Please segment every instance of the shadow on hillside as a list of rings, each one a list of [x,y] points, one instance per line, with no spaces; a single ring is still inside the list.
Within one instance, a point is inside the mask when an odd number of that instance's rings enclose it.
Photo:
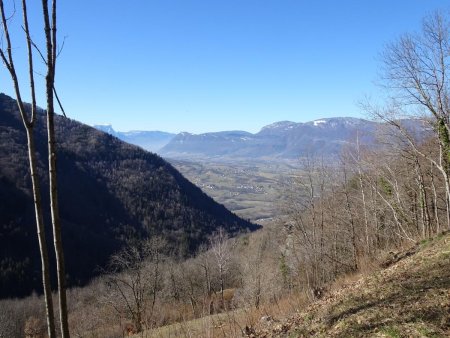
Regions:
[[[348,318],[345,325],[340,332],[343,336],[348,336],[367,333],[372,331],[376,328],[384,327],[388,325],[402,325],[411,323],[424,322],[434,325],[436,329],[444,331],[450,329],[450,314],[448,300],[448,291],[450,287],[450,279],[449,258],[445,256],[444,260],[436,260],[430,265],[422,261],[420,268],[416,270],[412,268],[400,274],[396,273],[384,280],[378,282],[376,288],[361,296],[352,296],[342,302],[332,306],[324,317],[323,323],[329,329]]]

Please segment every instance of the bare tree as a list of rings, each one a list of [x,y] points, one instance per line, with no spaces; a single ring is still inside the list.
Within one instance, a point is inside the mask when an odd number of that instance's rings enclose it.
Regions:
[[[283,276],[280,271],[279,250],[277,240],[279,235],[269,229],[265,229],[257,233],[252,234],[248,239],[248,242],[241,251],[238,251],[239,261],[241,265],[242,285],[238,293],[242,298],[243,302],[242,306],[253,306],[258,309],[264,304],[276,298],[287,285],[283,285],[283,279],[287,279],[287,275]]]
[[[360,140],[358,131],[356,137],[356,142],[354,151],[349,150],[348,154],[352,161],[351,165],[356,168],[357,176],[359,181],[359,185],[361,197],[362,206],[364,218],[365,247],[365,253],[370,254],[371,247],[370,243],[369,228],[368,211],[366,199],[366,193],[365,189],[363,167],[362,154]]]
[[[345,209],[347,216],[347,221],[350,226],[351,241],[352,253],[352,264],[354,271],[358,270],[358,252],[357,237],[356,228],[357,226],[354,213],[351,206],[352,205],[350,197],[348,175],[348,169],[345,163],[343,161],[342,166],[343,182],[342,188],[342,192],[345,197]]]
[[[211,250],[214,256],[218,274],[219,278],[220,288],[221,288],[220,292],[222,303],[224,303],[224,299],[225,281],[226,275],[229,270],[232,256],[232,250],[235,243],[233,239],[229,239],[227,234],[223,228],[219,228],[219,229],[210,239]]]
[[[29,84],[31,89],[32,106],[31,119],[27,117],[20,92],[19,83],[12,56],[12,46],[9,34],[8,21],[5,15],[3,0],[1,4],[2,25],[6,41],[6,52],[2,50],[0,55],[12,78],[18,104],[27,134],[29,154],[35,154],[34,143],[32,135],[33,129],[36,119],[36,102],[33,61],[33,47],[37,49],[46,67],[45,86],[46,90],[48,149],[50,201],[50,208],[52,223],[53,237],[57,268],[59,310],[62,338],[70,337],[68,322],[66,292],[65,268],[58,203],[57,188],[56,153],[55,129],[54,124],[54,90],[57,53],[57,38],[56,33],[57,29],[56,0],[52,0],[50,7],[48,0],[41,0],[44,23],[44,29],[46,48],[45,57],[32,40],[28,23],[26,0],[22,0],[23,26],[26,39],[28,55]],[[30,168],[34,193],[35,209],[38,227],[38,234],[41,252],[44,279],[48,278],[45,246],[43,227],[41,220],[42,216],[40,197],[36,174],[36,166],[33,155],[29,155],[30,161]],[[49,336],[54,337],[53,319],[48,319]],[[53,311],[47,297],[48,318],[53,318]],[[46,295],[50,289],[50,283],[44,280],[44,288]]]
[[[162,250],[164,246],[164,241],[159,238],[152,238],[141,247],[129,246],[111,258],[109,274],[106,281],[111,293],[110,303],[120,316],[125,311],[130,316],[135,328],[136,332],[141,332],[145,324],[152,321],[154,316],[157,295],[161,288],[162,278],[162,273],[161,268],[163,259]]]
[[[448,19],[442,14],[437,12],[424,19],[421,32],[417,34],[405,34],[397,41],[388,45],[383,55],[384,67],[384,74],[383,79],[386,86],[391,90],[393,105],[385,112],[376,114],[404,133],[412,148],[421,156],[428,159],[441,173],[444,179],[447,198],[447,208],[450,204],[450,106],[448,70],[450,66],[450,25]],[[429,157],[416,146],[407,132],[396,120],[400,117],[409,116],[417,116],[418,112],[420,116],[429,118],[439,142],[440,155],[438,160]]]
[[[213,277],[213,258],[211,252],[206,249],[208,248],[204,245],[200,247],[196,262],[197,266],[200,268],[202,276],[203,286],[203,312],[207,311],[208,314],[211,314],[213,311],[212,303],[210,302],[210,298],[213,293],[212,281]]]
[[[179,263],[179,265],[181,276],[181,280],[176,282],[183,284],[184,288],[184,296],[190,304],[192,311],[193,317],[197,316],[197,309],[198,299],[197,301],[198,294],[202,294],[202,287],[203,277],[201,268],[201,264],[196,264],[193,260],[189,260],[182,263]],[[208,276],[207,272],[205,276]],[[200,257],[199,260],[203,257]]]
[[[4,2],[0,0],[0,7],[2,23],[2,27],[6,42],[6,51],[0,48],[0,56],[10,75],[13,82],[17,103],[26,132],[27,138],[29,163],[31,178],[35,211],[38,238],[41,260],[42,277],[46,309],[46,313],[48,332],[48,337],[55,337],[54,310],[51,295],[51,290],[48,255],[43,217],[42,201],[39,180],[37,173],[37,165],[34,135],[33,131],[36,123],[36,101],[32,44],[28,22],[28,17],[26,4],[26,0],[22,0],[23,27],[25,34],[28,56],[28,64],[29,82],[32,102],[31,103],[31,116],[29,116],[25,105],[22,99],[18,76],[16,72],[12,50],[13,50],[9,32],[8,20],[5,14]]]
[[[46,57],[45,61],[47,68],[47,73],[45,78],[46,86],[47,112],[48,155],[49,171],[50,199],[50,205],[53,233],[53,238],[56,257],[57,268],[58,294],[60,312],[61,332],[63,338],[70,336],[69,332],[67,308],[65,272],[65,266],[61,230],[61,223],[59,214],[57,180],[56,157],[56,146],[54,120],[55,111],[54,106],[54,91],[57,51],[56,0],[52,0],[51,9],[51,19],[50,17],[48,0],[42,0],[42,5],[44,20],[44,26],[46,45]]]
[[[131,247],[124,250],[118,254],[113,256],[111,260],[110,272],[112,273],[107,279],[107,284],[110,289],[112,297],[110,303],[120,315],[123,311],[119,306],[122,300],[125,305],[126,310],[130,316],[137,332],[141,332],[142,328],[144,308],[145,292],[149,282],[145,277],[143,273],[144,255],[137,247]],[[126,270],[123,272],[120,270]]]

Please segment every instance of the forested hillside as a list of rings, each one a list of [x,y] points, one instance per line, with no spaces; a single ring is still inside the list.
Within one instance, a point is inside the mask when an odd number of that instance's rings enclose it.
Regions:
[[[188,181],[169,164],[159,157],[134,146],[125,143],[114,137],[67,118],[58,117],[56,121],[58,151],[60,212],[63,224],[63,237],[69,285],[83,284],[101,270],[111,255],[126,243],[156,235],[160,235],[166,239],[171,249],[176,249],[180,255],[191,255],[207,237],[218,228],[222,227],[232,234],[257,228],[257,226],[241,219],[213,200]],[[40,265],[31,192],[25,133],[14,100],[0,93],[0,293],[0,297],[26,295],[40,286]],[[36,137],[39,166],[42,182],[44,205],[48,205],[46,167],[47,150],[44,118],[40,116],[37,124]],[[49,226],[49,216],[47,212],[46,219]]]

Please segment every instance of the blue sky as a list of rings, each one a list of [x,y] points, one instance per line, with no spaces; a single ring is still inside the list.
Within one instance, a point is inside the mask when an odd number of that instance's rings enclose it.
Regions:
[[[91,125],[110,123],[117,130],[152,130],[201,132],[238,129],[256,132],[264,125],[283,120],[303,122],[324,117],[341,116],[364,116],[355,103],[366,95],[378,98],[381,90],[374,84],[380,64],[379,55],[385,45],[404,33],[419,30],[422,18],[436,9],[449,10],[450,6],[443,0],[379,0],[375,1],[289,0],[134,0],[122,1],[78,0],[59,2],[59,39],[66,40],[57,65],[57,89],[69,117]],[[24,47],[20,29],[13,26],[14,49],[17,65],[23,76]],[[30,2],[30,15],[35,40],[40,43],[40,8]],[[0,91],[13,95],[6,70],[0,70]],[[20,16],[16,15],[11,24],[20,23]],[[41,106],[46,104],[41,93],[38,99]],[[23,78],[23,90],[28,89]]]

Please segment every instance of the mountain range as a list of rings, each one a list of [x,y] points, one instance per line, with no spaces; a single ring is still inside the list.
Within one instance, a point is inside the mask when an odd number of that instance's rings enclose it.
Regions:
[[[282,121],[263,127],[259,132],[254,134],[243,131],[233,131],[209,133],[197,135],[186,133],[180,133],[158,152],[164,157],[184,159],[189,158],[228,158],[237,159],[241,158],[267,160],[288,159],[295,159],[302,156],[319,154],[325,156],[339,153],[343,146],[350,142],[354,142],[358,136],[362,144],[373,143],[377,123],[357,118],[338,117],[317,120],[305,123],[298,123],[287,121]]]
[[[111,255],[130,243],[143,240],[152,236],[160,236],[167,240],[167,250],[184,257],[195,253],[200,245],[206,242],[209,236],[221,226],[231,234],[254,230],[259,227],[240,218],[215,201],[186,179],[171,165],[160,157],[105,133],[70,119],[59,116],[55,119],[57,139],[59,199],[63,241],[69,285],[83,285],[105,267]],[[41,290],[40,264],[27,155],[26,137],[15,100],[0,93],[0,298],[27,295],[33,290]],[[51,244],[48,202],[47,145],[44,113],[40,110],[35,130],[38,170],[41,181],[48,240]]]
[[[171,141],[176,135],[176,134],[160,131],[140,131],[138,130],[134,131],[122,132],[114,130],[112,125],[94,125],[93,127],[99,130],[109,134],[118,138],[128,143],[132,144],[137,145],[146,150],[153,152],[157,152]]]
[[[328,156],[338,154],[344,146],[350,143],[354,143],[357,137],[362,145],[373,145],[375,138],[375,134],[379,123],[363,119],[348,117],[337,117],[316,120],[304,123],[299,123],[288,121],[277,122],[263,127],[257,134],[244,131],[227,131],[198,134],[183,132],[176,135],[170,133],[147,131],[117,132],[110,125],[94,127],[126,141],[155,152],[166,158],[179,159],[202,159],[223,160],[229,159],[264,160],[295,159],[307,155],[315,155]]]
[[[281,121],[265,126],[257,134],[238,130],[195,134],[184,132],[177,134],[158,132],[117,132],[110,126],[95,126],[98,128],[127,142],[138,145],[144,148],[154,140],[158,140],[159,144],[151,149],[167,159],[196,160],[225,160],[266,161],[293,160],[306,156],[337,156],[346,145],[355,144],[357,138],[361,146],[375,146],[377,132],[384,124],[359,118],[347,117],[336,117],[320,119],[304,123],[299,123],[288,121]],[[401,121],[402,125],[418,137],[423,139],[424,135],[422,132],[430,128],[424,120],[410,119]]]

